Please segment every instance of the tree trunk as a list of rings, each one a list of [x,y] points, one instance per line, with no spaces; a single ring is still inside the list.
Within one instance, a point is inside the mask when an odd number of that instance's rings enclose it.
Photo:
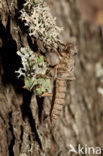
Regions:
[[[77,155],[74,153],[69,153],[70,146],[68,145],[72,144],[76,150],[79,143],[84,148],[86,144],[89,148],[90,146],[97,147],[95,146],[103,147],[103,124],[102,126],[103,118],[103,109],[102,105],[103,101],[103,92],[100,91],[100,88],[102,88],[103,84],[102,74],[98,76],[97,67],[103,65],[102,61],[103,53],[103,44],[102,25],[98,26],[98,22],[97,18],[98,10],[97,6],[91,6],[87,4],[86,8],[93,10],[93,8],[96,8],[96,16],[95,11],[92,13],[93,17],[88,20],[88,16],[83,9],[83,1],[79,0],[57,0],[53,1],[51,0],[47,1],[47,2],[51,9],[52,14],[57,17],[57,22],[59,26],[63,26],[64,30],[61,35],[61,37],[65,43],[68,42],[77,42],[79,51],[76,59],[75,72],[76,76],[76,80],[70,84],[68,82],[67,85],[66,105],[63,109],[62,115],[60,119],[56,124],[54,128],[51,128],[49,123],[48,118],[52,104],[52,98],[49,97],[41,98],[36,97],[33,93],[28,91],[22,87],[24,82],[20,79],[17,79],[15,72],[21,65],[21,61],[20,57],[16,54],[17,50],[23,45],[24,46],[31,45],[35,47],[32,43],[31,39],[27,36],[25,32],[24,27],[18,18],[19,16],[19,12],[23,7],[23,1],[19,0],[12,1],[10,0],[2,0],[0,3],[0,156],[47,156],[62,156]]]

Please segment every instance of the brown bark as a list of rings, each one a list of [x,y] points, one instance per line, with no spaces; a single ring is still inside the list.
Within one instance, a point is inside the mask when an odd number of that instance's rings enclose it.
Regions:
[[[99,94],[97,90],[99,86],[103,85],[100,79],[96,75],[96,63],[102,63],[103,51],[103,44],[102,28],[95,21],[97,16],[93,16],[95,18],[94,22],[87,18],[82,11],[81,4],[81,0],[74,0],[70,1],[64,0],[47,1],[49,6],[51,7],[52,14],[57,17],[58,26],[64,26],[64,31],[61,35],[64,42],[75,41],[77,42],[79,50],[78,55],[76,59],[76,81],[72,82],[71,84],[67,84],[68,89],[66,99],[66,104],[63,110],[62,116],[53,129],[51,129],[48,121],[48,117],[51,109],[52,99],[47,97],[45,98],[38,98],[32,93],[22,88],[23,84],[22,79],[18,80],[16,77],[15,71],[21,66],[20,58],[16,53],[17,49],[21,46],[25,46],[30,45],[34,50],[37,46],[31,42],[33,41],[27,36],[25,32],[24,27],[18,18],[19,16],[19,11],[23,6],[23,1],[17,0],[13,1],[9,0],[4,0],[3,2],[2,9],[0,9],[0,156],[46,156],[66,156],[73,155],[68,153],[69,149],[69,144],[73,144],[76,148],[78,144],[92,146],[99,146],[103,148],[103,124],[102,126],[103,118],[103,109],[102,105],[103,101],[103,96]],[[91,5],[91,10],[93,7]]]

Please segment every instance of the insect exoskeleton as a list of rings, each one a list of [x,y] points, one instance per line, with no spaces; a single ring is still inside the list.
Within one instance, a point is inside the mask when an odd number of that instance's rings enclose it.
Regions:
[[[77,53],[75,49],[72,44],[67,44],[69,45],[66,45],[62,51],[58,53],[59,55],[59,61],[56,62],[58,63],[53,65],[55,65],[55,77],[54,75],[55,79],[55,84],[54,91],[55,89],[54,97],[54,101],[51,111],[50,117],[52,125],[55,125],[56,120],[58,119],[61,114],[63,107],[65,104],[66,88],[66,81],[68,80],[70,81],[75,79],[74,72],[74,54]],[[55,62],[53,61],[55,57],[54,55],[51,62],[53,62],[52,64]]]
[[[62,111],[64,104],[65,106],[65,102],[66,88],[66,81],[65,80],[57,79],[56,80],[55,84],[56,82],[55,87],[55,94],[53,106],[51,112],[51,116],[50,117],[52,125],[54,125],[56,121],[59,117],[61,115],[61,111]]]

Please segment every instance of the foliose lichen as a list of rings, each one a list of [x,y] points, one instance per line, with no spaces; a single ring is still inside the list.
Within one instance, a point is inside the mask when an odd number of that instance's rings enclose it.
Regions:
[[[59,38],[59,33],[64,29],[59,27],[56,25],[56,18],[53,18],[51,14],[50,9],[47,4],[44,0],[27,0],[25,4],[24,3],[24,8],[20,11],[21,13],[20,19],[23,21],[25,26],[28,26],[28,31],[29,36],[32,36],[36,38],[37,39],[41,40],[45,48],[51,49],[51,47],[58,48],[58,42],[61,42]]]
[[[63,28],[58,27],[56,24],[56,18],[53,18],[51,14],[50,9],[47,4],[44,0],[26,0],[24,4],[23,9],[19,12],[21,12],[20,18],[21,20],[28,29],[27,28],[27,33],[30,37],[34,37],[36,41],[40,41],[42,43],[43,47],[46,51],[54,51],[54,49],[58,49],[59,45],[63,42],[59,39],[59,36]],[[48,78],[47,77],[46,73],[48,69],[48,63],[44,61],[44,56],[40,54],[39,48],[40,48],[38,44],[38,52],[36,53],[35,53],[28,47],[29,48],[21,47],[21,49],[16,53],[21,57],[22,67],[15,73],[18,73],[18,78],[22,76],[24,77],[24,82],[25,86],[23,86],[29,90],[30,90],[34,89],[36,92],[36,94],[40,96],[44,94],[45,93],[50,91],[50,79]],[[43,52],[41,49],[40,50]],[[46,78],[45,76],[46,74]]]
[[[2,4],[1,0],[0,1],[0,9],[2,9]]]
[[[18,78],[22,76],[24,77],[24,88],[25,88],[31,91],[31,90],[35,88],[36,94],[40,96],[44,93],[49,91],[50,87],[50,79],[45,77],[46,72],[47,70],[47,66],[48,66],[46,62],[44,61],[44,57],[38,53],[34,53],[29,47],[25,48],[26,47],[21,47],[21,49],[16,53],[21,57],[22,67],[17,71],[15,72],[18,73]]]

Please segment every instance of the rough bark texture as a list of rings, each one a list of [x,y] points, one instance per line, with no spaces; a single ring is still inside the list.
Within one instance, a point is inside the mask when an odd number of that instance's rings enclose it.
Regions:
[[[62,116],[53,129],[51,129],[48,121],[48,117],[50,112],[52,100],[51,98],[38,98],[28,91],[22,88],[23,84],[22,80],[17,80],[15,72],[21,65],[20,59],[16,53],[17,49],[22,45],[28,45],[33,47],[31,48],[35,48],[35,45],[33,45],[31,40],[25,33],[24,28],[22,24],[18,19],[19,14],[19,10],[23,7],[23,1],[19,0],[12,1],[10,0],[3,0],[3,4],[0,10],[0,156],[46,156],[64,156],[75,155],[68,152],[69,150],[69,144],[73,144],[76,148],[78,144],[92,146],[98,146],[103,147],[103,106],[102,108],[103,100],[103,95],[100,95],[98,91],[98,87],[102,86],[103,82],[96,75],[96,63],[102,63],[103,51],[103,45],[102,25],[98,26],[98,20],[96,20],[96,15],[92,13],[94,19],[91,24],[91,19],[88,20],[86,14],[80,11],[84,11],[83,6],[81,0],[54,0],[47,0],[48,4],[51,8],[53,15],[57,17],[58,26],[64,26],[64,31],[61,35],[64,41],[64,42],[75,41],[78,43],[79,50],[78,55],[76,59],[76,81],[71,83],[72,84],[67,84],[68,89],[66,99],[66,105],[63,110]],[[94,5],[90,5],[89,3],[90,10],[96,7]]]

